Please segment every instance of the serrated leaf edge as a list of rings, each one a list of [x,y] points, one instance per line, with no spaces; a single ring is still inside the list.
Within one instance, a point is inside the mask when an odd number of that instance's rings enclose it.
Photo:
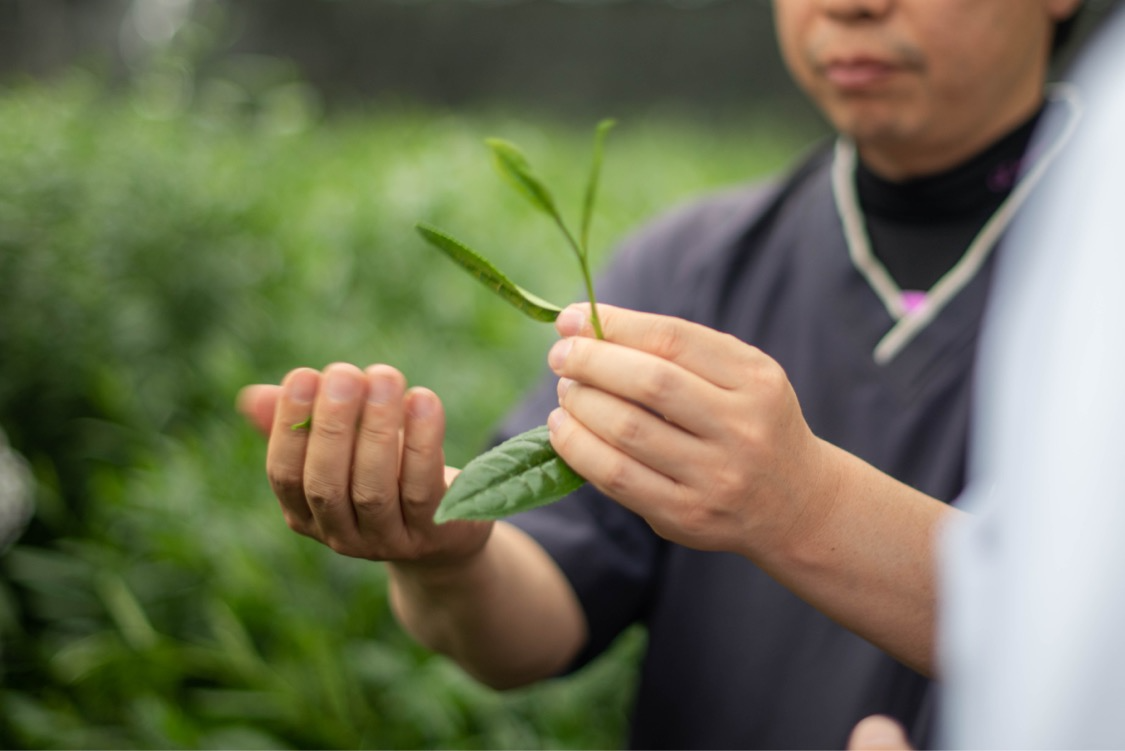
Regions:
[[[441,229],[425,223],[417,223],[416,231],[432,246],[440,250],[497,295],[532,319],[542,322],[553,322],[561,311],[560,307],[528,291],[515,283],[483,256]]]
[[[544,425],[513,437],[470,461],[454,481],[434,514],[435,523],[440,524],[456,520],[468,520],[485,521],[498,519],[553,502],[582,486],[586,482],[555,453],[548,440],[549,429]],[[495,490],[499,486],[514,482],[522,482],[532,499],[512,503],[506,502],[484,510],[477,509],[467,512],[461,510],[482,493]],[[512,449],[530,444],[531,448],[524,461],[513,461],[511,471],[499,473],[488,485],[466,492],[462,490],[475,474],[486,471],[494,474],[497,457],[510,461]],[[564,474],[563,481],[553,483],[554,487],[546,493],[521,478],[536,474],[545,475],[548,465],[559,464]]]

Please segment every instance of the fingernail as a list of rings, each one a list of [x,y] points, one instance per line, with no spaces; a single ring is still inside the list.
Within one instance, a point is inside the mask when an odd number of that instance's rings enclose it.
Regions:
[[[549,414],[547,422],[549,430],[553,432],[557,431],[564,423],[567,417],[565,410],[561,408],[557,408]]]
[[[559,379],[557,387],[557,394],[559,399],[561,400],[569,390],[573,386],[575,382],[571,379],[563,377]]]
[[[548,354],[548,362],[551,368],[558,370],[562,367],[572,347],[572,341],[569,339],[562,339],[554,344]]]
[[[414,416],[418,418],[426,418],[433,414],[435,410],[433,397],[424,392],[414,392],[410,401],[409,411]]]
[[[556,320],[556,328],[563,336],[572,336],[579,335],[585,327],[587,318],[585,314],[580,308],[570,307],[563,310],[558,316]]]
[[[346,402],[354,399],[358,394],[359,385],[356,379],[340,371],[329,371],[326,376],[325,393],[329,400],[335,402]]]
[[[291,375],[285,387],[285,392],[288,399],[295,404],[310,404],[315,397],[318,379],[315,373],[309,372],[298,372]]]
[[[379,406],[387,404],[392,400],[394,393],[394,384],[386,378],[377,377],[370,379],[368,397],[368,403],[374,406]]]

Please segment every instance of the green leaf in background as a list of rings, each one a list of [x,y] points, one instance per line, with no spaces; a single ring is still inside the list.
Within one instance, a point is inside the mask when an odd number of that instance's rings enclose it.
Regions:
[[[540,426],[514,437],[472,460],[454,481],[435,513],[434,520],[439,524],[453,520],[494,520],[553,502],[581,487],[586,482],[560,458],[550,444],[548,426]]]
[[[556,222],[562,224],[562,218],[558,211],[552,194],[543,182],[534,174],[526,157],[519,147],[508,141],[496,138],[488,138],[486,143],[492,151],[497,168],[506,179],[537,208],[554,218]]]
[[[593,160],[584,200],[581,224],[580,247],[584,256],[588,255],[589,245],[589,233],[594,211],[602,166],[605,139],[611,129],[616,125],[616,120],[607,119],[600,122],[596,128]]]
[[[543,322],[553,322],[561,311],[559,307],[552,304],[518,286],[486,259],[461,242],[435,227],[422,223],[417,223],[416,228],[420,235],[430,244],[443,252],[498,295],[532,319]]]

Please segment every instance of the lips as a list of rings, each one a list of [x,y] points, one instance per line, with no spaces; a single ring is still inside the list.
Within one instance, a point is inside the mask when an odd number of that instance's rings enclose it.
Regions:
[[[840,89],[847,91],[861,91],[875,88],[886,83],[903,70],[903,66],[892,62],[870,58],[850,58],[833,60],[821,66],[822,73],[828,82]]]

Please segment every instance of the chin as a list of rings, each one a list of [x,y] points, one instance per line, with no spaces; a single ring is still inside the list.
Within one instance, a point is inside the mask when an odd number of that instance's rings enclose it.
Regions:
[[[921,135],[921,129],[904,117],[901,109],[881,103],[873,103],[869,106],[852,106],[843,111],[831,112],[829,118],[837,131],[859,143],[863,142],[893,144],[908,142]]]

